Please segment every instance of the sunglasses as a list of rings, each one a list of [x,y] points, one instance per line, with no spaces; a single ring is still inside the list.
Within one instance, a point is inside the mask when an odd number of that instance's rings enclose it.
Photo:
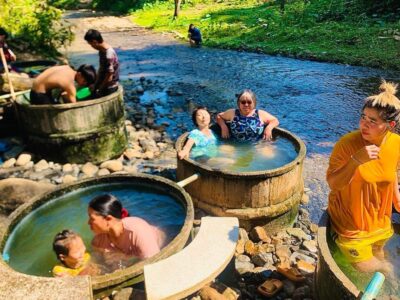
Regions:
[[[246,104],[250,105],[254,102],[250,101],[240,101],[240,104],[245,105]]]

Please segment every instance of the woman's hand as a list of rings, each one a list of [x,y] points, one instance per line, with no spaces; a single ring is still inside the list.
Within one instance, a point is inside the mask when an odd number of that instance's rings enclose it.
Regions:
[[[268,126],[267,126],[264,131],[263,134],[263,139],[269,141],[272,139],[272,129],[268,128]]]
[[[184,158],[188,156],[189,152],[189,150],[184,149],[178,152],[178,158],[182,160]]]
[[[225,138],[226,139],[230,137],[229,130],[228,128],[225,124],[221,126],[221,134],[222,138]]]
[[[354,154],[353,154],[352,158],[361,165],[371,160],[378,159],[379,157],[380,148],[375,145],[369,145],[362,148]]]

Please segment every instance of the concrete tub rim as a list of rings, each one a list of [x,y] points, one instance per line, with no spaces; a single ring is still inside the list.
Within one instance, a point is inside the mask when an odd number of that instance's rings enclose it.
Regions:
[[[319,223],[319,227],[317,233],[318,247],[319,251],[319,255],[323,257],[323,259],[327,265],[338,281],[340,281],[343,285],[349,292],[353,294],[356,299],[361,292],[347,276],[343,272],[339,267],[332,256],[328,245],[327,236],[329,228],[329,216],[326,210],[321,217]]]
[[[297,151],[298,147],[298,152],[296,158],[290,162],[280,167],[272,169],[259,171],[243,172],[233,172],[225,170],[213,169],[208,166],[199,163],[193,160],[188,157],[181,160],[189,164],[196,166],[201,173],[217,175],[224,177],[232,177],[261,178],[266,178],[275,177],[284,174],[293,169],[295,165],[301,164],[305,157],[306,153],[306,147],[304,142],[296,135],[289,131],[279,127],[277,127],[273,130],[278,133],[279,136],[283,136],[289,139],[293,143],[294,143]],[[178,151],[182,149],[189,133],[187,132],[179,137],[175,144],[175,149]]]
[[[84,187],[91,186],[90,183],[99,184],[110,182],[117,182],[121,179],[121,183],[136,179],[147,181],[149,184],[153,182],[159,183],[160,190],[164,187],[171,187],[171,192],[175,191],[182,195],[182,199],[175,199],[182,202],[186,207],[186,216],[181,229],[177,236],[158,253],[154,256],[139,262],[127,268],[121,270],[117,270],[112,273],[96,276],[91,276],[92,291],[106,288],[110,286],[117,285],[142,274],[144,265],[149,264],[169,256],[176,252],[178,248],[183,248],[188,239],[193,226],[194,212],[193,203],[190,196],[182,187],[178,186],[175,182],[160,176],[144,174],[137,174],[133,175],[123,174],[117,174],[85,179],[69,184],[61,185],[50,191],[36,196],[24,204],[18,207],[8,218],[4,227],[0,229],[0,251],[2,252],[9,235],[18,223],[32,211],[56,197],[73,191],[75,186]],[[31,276],[41,278],[48,278],[45,277],[27,274],[19,272],[10,267],[3,259],[2,255],[0,255],[0,268],[5,268],[9,271],[27,276]]]

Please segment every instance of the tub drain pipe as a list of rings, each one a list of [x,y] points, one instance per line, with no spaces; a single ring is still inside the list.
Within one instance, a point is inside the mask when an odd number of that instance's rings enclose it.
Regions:
[[[196,173],[190,176],[185,179],[178,182],[177,183],[178,186],[183,187],[184,187],[189,184],[193,182],[199,178],[200,178],[200,174]]]
[[[376,299],[377,296],[382,286],[385,279],[385,277],[382,273],[378,272],[376,272],[373,276],[366,289],[363,295],[362,294],[361,300],[371,300]]]

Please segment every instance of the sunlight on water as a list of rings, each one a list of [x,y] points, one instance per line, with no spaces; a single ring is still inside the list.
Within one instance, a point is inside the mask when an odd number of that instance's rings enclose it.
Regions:
[[[49,202],[40,207],[23,219],[15,228],[7,241],[2,256],[9,259],[9,265],[14,269],[23,273],[42,276],[51,276],[51,271],[57,260],[52,248],[52,242],[56,233],[64,229],[71,229],[81,235],[89,252],[91,252],[90,242],[93,236],[88,225],[87,208],[89,201],[95,196],[105,193],[110,193],[120,199],[125,208],[129,211],[130,215],[141,217],[153,225],[157,226],[166,232],[167,240],[172,240],[180,231],[186,215],[184,206],[170,196],[153,189],[128,184],[110,183],[84,188],[68,193]],[[114,266],[114,269],[128,266],[121,263]],[[131,263],[136,261],[132,258]]]
[[[387,260],[393,265],[394,273],[394,278],[387,276],[377,299],[381,299],[385,296],[400,296],[399,286],[398,285],[400,277],[400,262],[399,258],[400,250],[400,232],[395,228],[396,232],[386,244],[384,249]],[[364,291],[366,288],[373,275],[370,273],[364,273],[357,271],[353,268],[342,254],[332,239],[328,235],[328,243],[332,256],[339,267],[343,272],[354,284],[360,291]]]
[[[204,164],[214,169],[219,169],[234,172],[243,172],[260,171],[274,169],[282,166],[294,160],[297,156],[297,152],[293,144],[289,140],[279,136],[275,141],[260,141],[253,143],[237,143],[229,141],[220,141],[218,145],[214,146],[200,147],[194,147],[191,152],[190,157],[197,162]]]

